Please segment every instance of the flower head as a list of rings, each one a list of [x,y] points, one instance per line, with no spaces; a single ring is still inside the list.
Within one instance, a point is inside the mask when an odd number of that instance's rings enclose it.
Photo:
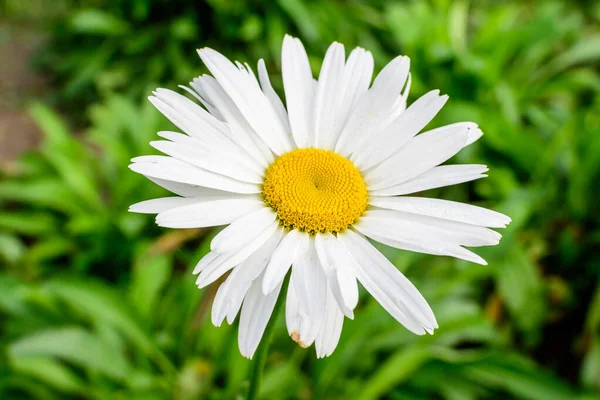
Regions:
[[[131,206],[131,211],[157,214],[156,221],[161,227],[190,228],[229,225],[213,238],[210,251],[194,269],[200,289],[230,272],[219,288],[212,309],[212,322],[218,326],[226,319],[231,324],[241,310],[238,345],[243,356],[253,357],[283,286],[284,277],[291,271],[286,297],[286,323],[290,336],[304,348],[314,343],[319,357],[331,355],[338,342],[345,316],[351,319],[359,298],[359,281],[394,318],[415,334],[432,333],[438,326],[433,312],[416,288],[366,238],[397,248],[435,255],[450,256],[482,264],[486,261],[464,247],[496,245],[501,235],[489,228],[504,228],[511,220],[500,213],[466,204],[404,195],[482,178],[487,169],[484,165],[440,165],[482,135],[475,122],[456,123],[419,134],[448,100],[437,91],[427,93],[407,108],[406,101],[410,87],[409,58],[400,56],[391,61],[372,82],[373,60],[371,53],[361,48],[354,49],[346,60],[342,44],[332,43],[325,56],[317,82],[313,78],[305,50],[299,40],[286,35],[282,48],[282,70],[287,108],[272,87],[263,60],[258,62],[258,80],[248,64],[233,63],[213,49],[199,49],[199,55],[213,75],[195,78],[187,89],[204,107],[172,91],[159,88],[149,100],[184,133],[159,132],[164,139],[151,144],[166,155],[136,157],[130,167],[178,196],[148,200]]]

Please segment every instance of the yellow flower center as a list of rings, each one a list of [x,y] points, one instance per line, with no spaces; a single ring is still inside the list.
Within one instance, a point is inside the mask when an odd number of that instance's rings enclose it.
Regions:
[[[331,151],[309,148],[294,150],[278,157],[266,171],[263,189],[264,201],[276,211],[279,219],[285,227],[306,231],[311,234],[328,232],[337,233],[347,228],[356,221],[366,209],[368,196],[367,189],[363,179],[356,167],[347,159]]]

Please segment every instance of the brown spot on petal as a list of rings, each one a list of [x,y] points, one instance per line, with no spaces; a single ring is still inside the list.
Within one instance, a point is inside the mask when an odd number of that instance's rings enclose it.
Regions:
[[[290,336],[294,341],[300,345],[300,347],[305,348],[310,347],[300,339],[300,335],[297,331],[293,331]]]

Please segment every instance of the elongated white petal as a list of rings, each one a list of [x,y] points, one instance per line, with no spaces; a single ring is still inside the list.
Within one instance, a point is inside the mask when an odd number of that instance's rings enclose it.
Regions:
[[[409,70],[410,62],[407,57],[396,57],[378,74],[370,90],[362,96],[352,113],[340,135],[335,147],[336,152],[347,157],[361,147],[364,141],[374,132],[382,128],[406,80]]]
[[[375,166],[394,154],[407,143],[430,122],[443,106],[447,100],[448,96],[438,96],[436,91],[432,91],[422,97],[414,103],[387,126],[368,140],[365,147],[356,152],[353,161],[358,168],[365,169]]]
[[[337,125],[338,120],[337,115],[339,103],[339,98],[343,81],[344,62],[345,58],[344,51],[344,47],[340,43],[334,42],[329,48],[325,56],[319,76],[313,107],[314,136],[313,147],[329,150],[334,146],[333,139],[337,133],[338,128]]]
[[[217,143],[226,139],[228,132],[228,127],[204,110],[198,105],[184,96],[170,90],[164,89],[157,89],[149,99],[156,108],[180,129],[188,135],[206,143]]]
[[[215,189],[240,193],[260,193],[261,189],[259,185],[253,183],[245,182],[199,168],[188,164],[170,157],[165,157],[155,162],[135,162],[128,167],[133,171],[149,177],[172,181],[192,185],[203,186]]]
[[[404,89],[402,93],[399,97],[394,107],[396,110],[396,114],[393,116],[394,118],[402,112],[407,108],[407,102],[410,91],[412,80],[411,74],[409,73],[408,79],[407,79],[405,88]]]
[[[221,253],[210,263],[201,268],[200,273],[196,281],[196,284],[200,289],[212,283],[232,268],[246,260],[251,255],[265,244],[272,236],[277,231],[278,223],[274,223],[266,229],[245,246],[237,251],[228,253]]]
[[[435,167],[421,174],[416,177],[397,185],[391,186],[384,189],[374,190],[370,192],[370,196],[391,196],[415,193],[426,190],[458,184],[486,177],[484,173],[488,171],[487,166],[483,165],[471,164],[473,165],[447,165]]]
[[[310,140],[313,135],[312,126],[313,117],[312,117],[314,90],[312,82],[313,78],[306,52],[302,44],[299,39],[286,35],[284,38],[282,52],[282,75],[287,106],[287,111],[293,137],[297,147],[301,148],[310,147]]]
[[[276,217],[276,213],[268,207],[265,207],[238,219],[220,232],[211,242],[211,250],[223,253],[236,251],[248,244],[253,238],[263,231],[275,221]]]
[[[212,76],[205,75],[194,79],[190,84],[195,91],[199,93],[207,100],[214,104],[210,107],[218,112],[229,126],[236,143],[264,168],[268,166],[273,160],[272,153],[268,147],[249,124],[234,102]]]
[[[325,294],[325,288],[327,285],[326,276],[319,262],[313,240],[311,239],[307,250],[304,255],[293,265],[293,274],[295,278],[296,290],[301,306],[307,313],[312,313],[319,309],[319,304],[324,304]]]
[[[300,309],[307,317],[305,320],[306,327],[302,329],[304,343],[312,343],[316,337],[322,322],[325,310],[325,306],[327,286],[327,278],[320,264],[314,247],[314,243],[311,242],[305,255],[295,262],[292,269],[290,284],[294,283],[295,292],[297,296]]]
[[[430,235],[438,237],[449,242],[467,246],[484,246],[497,244],[501,237],[499,233],[485,227],[472,225],[464,223],[422,215],[390,210],[378,209],[380,210],[370,210],[364,213],[359,223],[365,218],[376,220],[381,222],[383,226],[389,227],[400,234],[404,232],[410,235],[412,231],[430,231]]]
[[[280,244],[274,252],[269,263],[266,268],[262,289],[265,295],[270,293],[284,278],[292,264],[305,255],[308,249],[309,243],[309,238],[308,234],[297,230],[293,230],[286,234]]]
[[[365,174],[365,180],[370,190],[379,190],[399,184],[413,178],[446,161],[464,147],[467,139],[467,134],[466,130],[447,132],[443,131],[426,133],[420,135],[415,138],[394,155]]]
[[[146,177],[151,181],[173,193],[183,197],[199,197],[203,198],[212,196],[216,194],[222,195],[235,196],[235,193],[217,190],[200,186],[185,184],[177,182],[161,179],[150,177]]]
[[[365,287],[380,303],[386,310],[408,329],[418,334],[424,334],[426,330],[433,331],[438,326],[433,313],[426,301],[412,283],[375,248],[366,240],[366,239],[348,229],[339,237],[358,264],[357,276],[359,280]]]
[[[380,227],[371,225],[367,222],[356,228],[358,232],[376,241],[391,247],[409,251],[427,254],[443,256],[448,256],[464,260],[483,265],[487,265],[487,263],[483,258],[469,250],[457,244],[446,241],[435,237],[429,236],[424,238],[422,233],[418,233],[409,237],[403,239],[391,232]]]
[[[263,183],[263,177],[255,172],[251,171],[235,153],[200,152],[196,149],[192,148],[168,141],[154,141],[149,144],[158,150],[166,154],[196,167],[242,181],[257,184]]]
[[[418,197],[374,197],[369,199],[370,204],[377,207],[399,211],[430,216],[475,225],[497,228],[503,228],[511,222],[510,218],[500,213],[480,207],[462,203],[444,200]]]
[[[262,273],[274,250],[280,242],[283,232],[283,228],[278,228],[277,230],[265,244],[252,254],[243,262],[235,267],[224,283],[220,286],[213,303],[211,317],[212,321],[215,326],[220,326],[225,317],[227,317],[227,323],[232,324],[241,307],[244,298],[253,281],[257,279]]]
[[[276,154],[282,154],[292,149],[289,137],[271,104],[260,88],[254,77],[242,68],[238,68],[225,57],[214,50],[207,48],[198,50],[198,53],[205,64],[219,83],[235,104],[253,129]]]
[[[147,214],[157,214],[166,210],[182,206],[196,203],[202,201],[196,198],[174,197],[164,197],[144,201],[134,204],[129,207],[129,211],[132,212]]]
[[[258,71],[260,84],[263,91],[276,111],[284,128],[287,133],[291,133],[291,129],[288,116],[282,101],[278,94],[276,93],[271,84],[267,70],[263,59],[260,59],[258,63]]]
[[[328,290],[326,302],[326,306],[324,319],[315,341],[316,352],[318,358],[326,357],[331,355],[337,346],[341,335],[343,324],[344,316],[340,310],[331,290]]]
[[[240,198],[257,198],[255,194],[240,194],[199,186],[180,183],[151,177],[146,177],[151,181],[175,194],[184,197],[196,197],[202,199],[211,199],[215,200],[219,199]]]
[[[169,131],[159,131],[158,135],[181,146],[183,146],[198,153],[198,157],[202,154],[210,153],[215,154],[225,154],[236,163],[241,165],[255,172],[261,177],[264,172],[265,166],[258,158],[253,156],[250,148],[249,140],[247,135],[239,135],[237,130],[232,131],[233,137],[231,140],[227,139],[222,140],[216,143],[206,143],[189,136]],[[261,141],[257,137],[256,141]],[[252,148],[257,152],[256,148]]]
[[[300,308],[298,299],[294,287],[295,287],[293,274],[289,282],[286,300],[286,326],[290,337],[302,347],[305,348],[310,346],[314,340],[309,340],[312,330],[310,317]]]
[[[243,300],[247,293],[253,281],[240,278],[240,272],[243,270],[244,262],[238,266],[234,268],[223,284],[221,284],[215,296],[211,312],[211,322],[217,327],[221,326],[222,322],[230,313],[235,317],[241,307]]]
[[[273,292],[265,296],[261,290],[261,284],[260,279],[252,284],[244,300],[241,313],[238,337],[238,344],[241,354],[247,358],[252,359],[266,328],[268,322],[270,318],[276,318],[278,315],[272,315],[281,287],[281,283]]]
[[[225,141],[214,144],[206,144],[194,138],[176,132],[166,131],[161,131],[157,133],[159,136],[186,148],[192,151],[196,154],[196,158],[208,153],[215,154],[225,154],[230,158],[243,167],[252,171],[260,177],[264,174],[265,168],[250,155],[242,150],[237,146],[233,145],[232,142]]]
[[[336,124],[338,131],[335,135],[333,143],[337,143],[338,138],[342,130],[345,126],[351,112],[353,112],[360,99],[368,90],[372,77],[374,66],[374,62],[372,54],[364,49],[360,48],[355,48],[350,54],[346,63],[344,70],[339,98],[340,105],[337,114],[338,120]]]
[[[468,130],[468,134],[467,141],[465,145],[465,147],[470,145],[482,137],[483,133],[476,125],[475,123],[464,122],[462,123],[457,123],[460,124],[473,124],[476,126]]]
[[[359,295],[355,272],[356,266],[353,258],[347,252],[344,246],[331,234],[324,234],[318,233],[315,237],[315,246],[321,264],[327,276],[329,286],[338,305],[340,310],[349,318],[353,319],[353,310],[357,305]]]
[[[245,215],[263,208],[264,204],[259,198],[253,199],[236,199],[214,200],[179,207],[161,212],[156,216],[156,221],[159,226],[174,228],[195,228],[224,225],[232,222]]]
[[[471,237],[460,232],[452,232],[436,227],[413,221],[385,220],[381,218],[367,216],[354,225],[357,230],[377,241],[396,248],[429,254],[450,256],[484,265],[488,264],[481,257],[461,247],[466,244],[470,245],[482,243],[483,239]],[[488,237],[483,243],[489,243],[496,240]]]

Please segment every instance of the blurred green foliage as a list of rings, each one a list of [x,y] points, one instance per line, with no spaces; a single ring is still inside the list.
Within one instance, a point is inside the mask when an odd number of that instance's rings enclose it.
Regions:
[[[312,349],[303,350],[285,336],[283,317],[279,316],[261,396],[270,399],[477,399],[600,400],[600,173],[600,5],[596,2],[477,2],[441,0],[421,1],[266,1],[66,0],[43,21],[50,26],[49,42],[36,61],[55,83],[48,101],[57,103],[64,116],[37,102],[30,111],[45,135],[41,148],[20,159],[17,171],[6,172],[0,182],[0,328],[0,398],[72,399],[232,399],[247,391],[249,362],[238,355],[235,325],[216,328],[210,324],[209,311],[216,287],[198,291],[190,271],[195,262],[208,251],[211,230],[168,231],[155,227],[151,217],[127,213],[129,204],[161,195],[161,189],[126,169],[131,157],[151,153],[148,142],[169,123],[143,99],[156,84],[173,88],[204,71],[193,50],[208,45],[239,61],[266,60],[273,74],[279,70],[280,45],[284,32],[303,38],[316,74],[325,48],[334,40],[372,50],[379,68],[399,53],[412,58],[413,99],[434,87],[450,95],[450,102],[433,122],[437,125],[466,120],[477,121],[486,135],[456,157],[456,162],[488,164],[491,176],[480,181],[425,194],[480,204],[502,211],[514,218],[498,247],[477,251],[489,261],[487,268],[447,258],[382,249],[425,295],[437,315],[440,327],[434,336],[413,337],[364,292],[354,321],[346,321],[339,347],[330,359],[316,361]],[[17,1],[4,4],[9,15],[24,12]]]

